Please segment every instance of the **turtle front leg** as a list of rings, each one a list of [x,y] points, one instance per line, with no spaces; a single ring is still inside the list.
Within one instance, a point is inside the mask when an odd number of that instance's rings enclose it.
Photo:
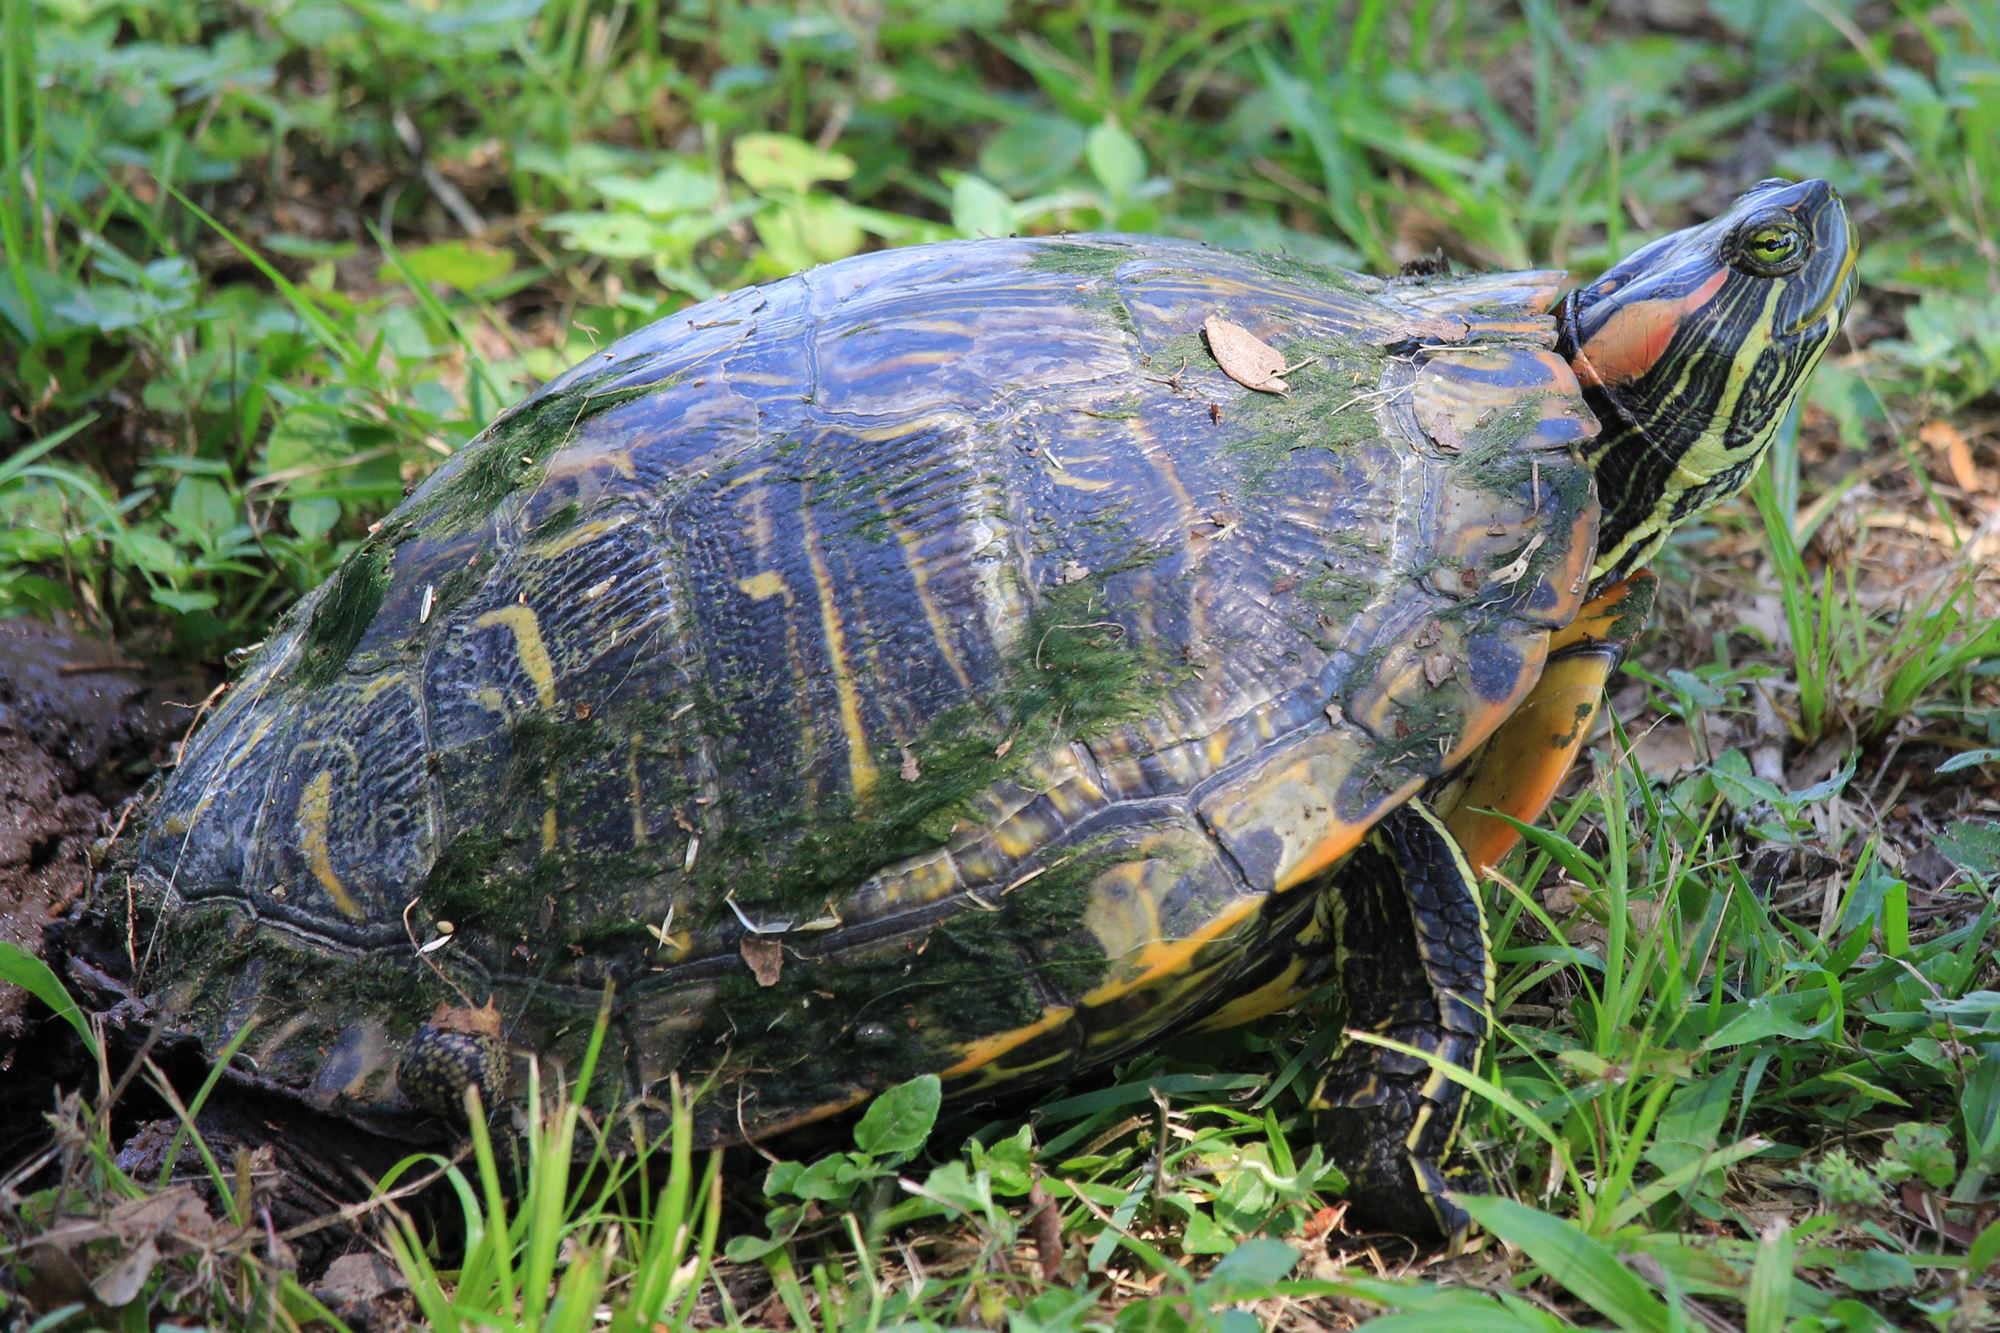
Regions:
[[[1654,576],[1643,569],[1612,585],[1584,606],[1574,621],[1551,637],[1545,671],[1521,704],[1471,759],[1430,795],[1473,869],[1481,872],[1501,861],[1519,839],[1511,824],[1485,811],[1497,811],[1529,824],[1542,815],[1593,729],[1606,684],[1650,615],[1655,588]]]
[[[1385,1037],[1463,1069],[1477,1069],[1488,1036],[1493,974],[1484,916],[1470,867],[1441,821],[1414,801],[1386,816],[1326,884],[1324,911],[1347,1028]],[[1456,1236],[1470,1224],[1465,1211],[1445,1197],[1448,1160],[1463,1116],[1464,1090],[1431,1062],[1350,1038],[1325,1073],[1314,1096],[1318,1135],[1348,1179],[1355,1216],[1366,1224],[1415,1236]]]

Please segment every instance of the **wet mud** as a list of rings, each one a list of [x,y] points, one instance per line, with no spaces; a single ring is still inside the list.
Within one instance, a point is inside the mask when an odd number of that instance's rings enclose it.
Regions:
[[[132,794],[170,758],[212,685],[201,673],[146,669],[108,642],[27,619],[0,620],[0,938],[38,956],[45,952],[47,929],[67,912],[90,883],[94,850],[109,838]],[[0,986],[0,1072],[11,1064],[16,1044],[43,1012],[19,988]]]

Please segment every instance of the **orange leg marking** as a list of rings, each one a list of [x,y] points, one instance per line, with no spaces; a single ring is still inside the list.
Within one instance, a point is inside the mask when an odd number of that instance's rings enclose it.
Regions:
[[[1594,725],[1607,682],[1645,621],[1652,603],[1655,580],[1649,571],[1638,571],[1586,603],[1572,623],[1551,636],[1548,663],[1538,683],[1471,762],[1446,823],[1475,872],[1483,872],[1504,857],[1519,840],[1514,827],[1487,811],[1496,811],[1528,824],[1537,820],[1546,809]]]

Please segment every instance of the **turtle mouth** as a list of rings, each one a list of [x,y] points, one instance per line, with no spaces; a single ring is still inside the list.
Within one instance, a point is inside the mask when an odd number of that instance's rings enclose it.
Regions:
[[[1829,336],[1837,328],[1858,292],[1859,280],[1858,262],[1859,250],[1858,238],[1841,211],[1838,223],[1842,257],[1839,266],[1826,286],[1824,294],[1797,321],[1780,331],[1782,336],[1795,336],[1825,320],[1829,321],[1828,330]],[[1840,206],[1836,197],[1830,202],[1833,209],[1839,212]]]
[[[1838,327],[1858,291],[1859,278],[1857,265],[1858,251],[1851,244],[1836,282],[1830,285],[1827,293],[1797,320],[1780,331],[1782,337],[1792,338],[1816,327],[1823,321],[1827,321],[1829,335]]]

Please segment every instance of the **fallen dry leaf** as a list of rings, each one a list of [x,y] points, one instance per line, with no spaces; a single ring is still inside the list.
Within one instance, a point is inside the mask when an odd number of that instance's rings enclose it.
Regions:
[[[1955,484],[1965,491],[1976,492],[1985,489],[1984,479],[1973,458],[1969,445],[1961,431],[1951,423],[1941,419],[1932,419],[1919,429],[1919,438],[1936,452],[1942,454]]]
[[[110,1268],[98,1276],[91,1284],[92,1292],[102,1304],[114,1308],[123,1307],[137,1298],[161,1258],[158,1247],[153,1238],[145,1238],[129,1251]]]
[[[775,939],[746,934],[740,945],[740,952],[761,987],[770,987],[776,984],[780,978],[783,964],[783,946]]]
[[[407,1290],[407,1285],[394,1265],[374,1252],[341,1255],[332,1262],[323,1277],[310,1288],[321,1300],[337,1310],[345,1306],[365,1306],[380,1300],[384,1296]]]
[[[121,1202],[111,1209],[105,1220],[112,1231],[126,1242],[178,1234],[199,1240],[211,1236],[216,1228],[215,1220],[199,1196],[191,1187],[178,1186]]]
[[[1316,1241],[1325,1236],[1343,1219],[1348,1207],[1346,1201],[1341,1204],[1326,1206],[1319,1209],[1308,1219],[1301,1229],[1301,1238],[1308,1242]]]
[[[1042,1277],[1046,1281],[1056,1281],[1060,1276],[1064,1252],[1060,1210],[1056,1208],[1043,1189],[1038,1178],[1032,1183],[1029,1198],[1029,1231],[1035,1248]]]
[[[1288,366],[1283,355],[1243,327],[1213,314],[1204,321],[1203,330],[1210,350],[1220,368],[1232,379],[1248,388],[1261,392],[1280,394],[1287,392],[1290,385],[1280,376],[1297,366]]]

